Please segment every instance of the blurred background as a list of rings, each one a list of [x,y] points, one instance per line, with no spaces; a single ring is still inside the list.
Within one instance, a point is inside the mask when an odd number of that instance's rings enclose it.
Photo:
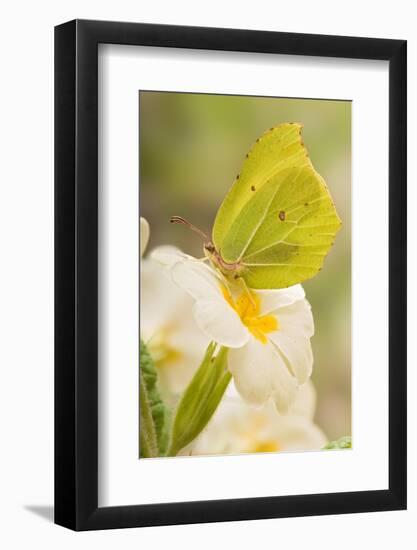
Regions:
[[[151,228],[150,249],[162,244],[171,244],[196,257],[204,256],[200,238],[185,227],[170,224],[169,220],[172,215],[182,215],[210,236],[216,212],[240,168],[245,155],[255,140],[266,130],[283,122],[300,122],[304,125],[303,138],[314,166],[326,181],[343,225],[319,275],[304,284],[307,297],[312,306],[316,329],[312,342],[315,361],[312,378],[317,390],[316,421],[331,441],[351,432],[351,165],[351,102],[345,101],[275,98],[159,92],[140,92],[140,214],[149,220]]]

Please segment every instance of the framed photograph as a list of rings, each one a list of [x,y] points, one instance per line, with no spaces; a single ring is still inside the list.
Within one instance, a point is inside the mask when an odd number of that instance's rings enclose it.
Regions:
[[[406,41],[396,40],[78,20],[55,27],[55,523],[76,530],[86,530],[406,509]]]

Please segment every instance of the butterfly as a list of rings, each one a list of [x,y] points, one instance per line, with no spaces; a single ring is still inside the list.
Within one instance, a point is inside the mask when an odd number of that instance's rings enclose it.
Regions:
[[[218,210],[210,239],[200,230],[179,216],[171,217],[172,222],[186,224],[205,238],[204,251],[207,258],[227,279],[242,279],[248,288],[259,289],[285,288],[302,282],[316,275],[321,268],[340,228],[341,222],[328,189],[324,180],[313,167],[301,135],[302,125],[297,123],[284,123],[270,129],[261,136],[246,155],[241,170]]]

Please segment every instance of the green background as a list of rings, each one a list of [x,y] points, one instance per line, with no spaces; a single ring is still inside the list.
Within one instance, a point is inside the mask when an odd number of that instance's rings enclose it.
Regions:
[[[246,153],[256,139],[266,130],[283,122],[300,122],[304,125],[303,138],[315,168],[325,178],[343,225],[321,271],[315,278],[303,284],[307,297],[312,306],[316,329],[312,342],[315,361],[312,378],[318,394],[316,419],[330,440],[351,433],[351,166],[351,102],[345,101],[275,98],[158,92],[140,92],[140,213],[149,221],[151,228],[150,249],[161,244],[172,244],[197,257],[203,257],[202,240],[186,228],[172,225],[168,221],[173,214],[183,216],[210,235],[217,210],[240,168]]]

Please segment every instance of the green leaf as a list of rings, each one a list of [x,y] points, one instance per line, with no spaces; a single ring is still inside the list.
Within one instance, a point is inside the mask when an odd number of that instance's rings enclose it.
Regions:
[[[157,372],[153,363],[151,356],[144,343],[140,341],[140,378],[139,382],[140,402],[140,427],[139,431],[140,445],[140,457],[146,458],[160,456],[164,456],[167,450],[169,431],[169,412],[162,400],[159,394],[157,386]]]
[[[348,449],[352,448],[352,441],[351,436],[345,436],[338,439],[338,440],[327,443],[323,448],[324,449]]]
[[[228,349],[223,346],[215,357],[216,344],[212,343],[208,347],[202,362],[200,366],[182,396],[177,408],[172,428],[170,448],[168,452],[168,456],[176,456],[180,450],[190,443],[198,436],[208,423],[218,406],[231,379],[231,375],[227,368],[227,357]]]
[[[287,123],[271,129],[258,139],[244,162],[239,175],[220,207],[215,220],[212,237],[216,252],[210,257],[227,276],[241,275],[249,288],[284,288],[301,282],[314,276],[319,271],[340,227],[341,223],[326,185],[322,177],[315,171],[302,141],[300,124]]]

